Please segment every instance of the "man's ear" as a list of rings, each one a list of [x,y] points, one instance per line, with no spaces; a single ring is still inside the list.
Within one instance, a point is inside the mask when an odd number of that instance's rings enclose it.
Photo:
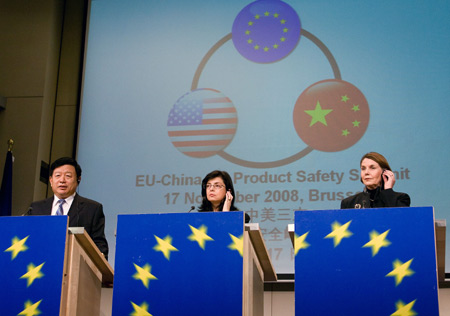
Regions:
[[[78,177],[77,182],[79,184],[81,180],[81,177]]]

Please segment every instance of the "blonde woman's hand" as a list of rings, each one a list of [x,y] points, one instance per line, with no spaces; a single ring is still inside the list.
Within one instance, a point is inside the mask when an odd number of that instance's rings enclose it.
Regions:
[[[384,189],[392,189],[395,183],[395,175],[392,171],[388,170],[385,170],[382,175],[382,176],[384,183]]]

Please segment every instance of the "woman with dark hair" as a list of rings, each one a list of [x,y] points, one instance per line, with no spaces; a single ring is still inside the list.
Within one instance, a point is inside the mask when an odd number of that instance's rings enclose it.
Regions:
[[[392,171],[385,157],[378,153],[374,152],[366,153],[361,159],[360,163],[361,173],[360,171],[361,181],[365,186],[363,192],[357,194],[349,197],[341,201],[341,209],[356,208],[369,208],[392,207],[410,207],[410,198],[408,194],[393,191],[393,187],[395,183],[395,175]]]
[[[232,181],[230,175],[225,171],[214,170],[206,175],[202,182],[202,203],[197,211],[202,212],[218,212],[239,211],[234,205],[234,197],[235,193]],[[246,213],[245,216],[245,223],[249,222],[250,218]]]

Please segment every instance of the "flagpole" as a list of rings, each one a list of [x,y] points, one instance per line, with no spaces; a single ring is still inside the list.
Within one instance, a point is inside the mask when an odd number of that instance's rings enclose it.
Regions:
[[[8,151],[11,152],[12,152],[13,147],[14,145],[14,141],[13,139],[9,139],[7,142],[8,146]]]
[[[13,162],[13,156],[12,151],[14,143],[13,139],[9,139],[7,142],[8,146],[8,151],[6,155],[6,158],[4,167],[3,176],[0,187],[0,216],[12,216],[12,184]]]

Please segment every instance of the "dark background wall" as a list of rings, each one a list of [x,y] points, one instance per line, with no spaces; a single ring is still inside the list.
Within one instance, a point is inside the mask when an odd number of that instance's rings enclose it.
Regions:
[[[87,1],[69,0],[16,1],[0,0],[0,96],[6,99],[6,108],[0,111],[0,175],[2,175],[8,139],[14,139],[13,153],[15,158],[13,170],[13,215],[19,215],[26,211],[31,201],[45,198],[49,190],[46,183],[40,181],[41,165],[46,164],[61,156],[75,156],[75,150],[84,45],[85,26],[88,7]]]

